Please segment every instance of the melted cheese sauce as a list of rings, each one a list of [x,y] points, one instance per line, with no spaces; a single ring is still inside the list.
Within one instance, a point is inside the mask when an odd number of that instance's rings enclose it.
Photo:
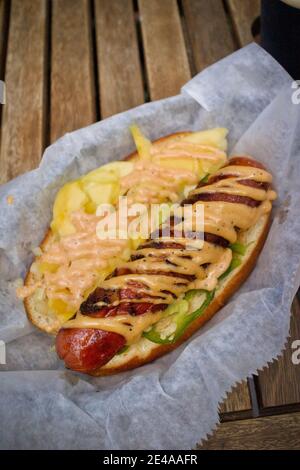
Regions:
[[[96,318],[84,316],[78,313],[75,319],[68,321],[64,326],[64,328],[86,328],[99,329],[120,334],[126,339],[126,344],[129,345],[134,344],[140,337],[142,332],[158,321],[162,318],[163,312],[161,312],[145,314],[134,317],[130,315],[119,315],[114,317],[100,318]]]
[[[136,251],[142,258],[121,265],[138,274],[129,274],[113,277],[105,281],[100,285],[105,289],[120,289],[134,281],[142,283],[145,287],[143,300],[149,299],[150,295],[158,298],[153,302],[158,304],[160,299],[165,303],[172,303],[175,298],[188,289],[201,288],[212,290],[216,287],[219,276],[229,267],[232,256],[232,250],[204,241],[202,248],[198,249],[196,241],[179,238],[168,238],[164,237],[163,240],[182,244],[183,250],[146,248]],[[233,243],[237,240],[237,229],[246,230],[257,223],[260,216],[270,211],[272,206],[271,201],[275,199],[276,193],[271,189],[267,190],[255,188],[240,184],[239,180],[249,176],[257,182],[266,182],[271,183],[272,178],[270,174],[263,170],[231,165],[230,170],[234,177],[226,179],[195,189],[189,193],[189,197],[204,193],[214,193],[218,192],[247,197],[262,202],[258,207],[251,207],[245,204],[219,201],[201,202],[194,203],[193,208],[199,204],[204,205],[204,228],[205,232],[213,233]],[[182,275],[194,276],[195,280],[191,282],[187,278],[170,276],[171,273]],[[216,172],[216,176],[225,174],[229,170],[225,168]],[[154,275],[150,272],[159,273]]]
[[[131,240],[114,239],[104,240],[99,239],[96,232],[96,227],[101,218],[95,215],[77,211],[72,214],[72,223],[75,228],[75,233],[53,240],[34,264],[46,267],[43,271],[39,273],[39,281],[30,286],[25,286],[17,289],[17,295],[21,298],[25,298],[33,294],[38,287],[44,289],[45,297],[50,300],[59,301],[76,311],[86,297],[121,262],[129,258],[132,247]],[[186,142],[167,142],[152,148],[150,161],[135,160],[133,171],[120,179],[121,195],[126,194],[129,206],[135,203],[143,203],[147,205],[169,201],[174,202],[178,201],[185,186],[194,185],[198,182],[198,172],[179,168],[166,168],[159,163],[162,159],[179,155],[209,163],[213,162],[219,165],[226,161],[226,154],[217,148]],[[48,265],[54,269],[47,269]]]
[[[133,273],[113,277],[104,281],[100,286],[105,289],[120,289],[126,287],[135,282],[144,285],[138,290],[143,297],[132,301],[137,302],[149,301],[153,303],[165,303],[170,304],[183,293],[191,289],[205,289],[210,291],[217,287],[218,279],[229,267],[232,257],[232,249],[204,241],[201,248],[197,245],[198,240],[191,240],[184,238],[164,238],[165,241],[172,241],[182,245],[182,249],[166,248],[162,249],[147,247],[136,250],[135,254],[143,256],[136,260],[125,263],[121,266],[128,269]],[[272,206],[272,202],[276,197],[276,193],[271,189],[266,190],[244,185],[238,182],[242,179],[251,179],[257,182],[272,183],[272,177],[269,173],[263,170],[251,167],[230,165],[216,172],[214,176],[229,174],[233,176],[196,189],[189,193],[189,197],[204,193],[213,193],[217,192],[246,197],[260,201],[260,205],[253,207],[240,203],[223,201],[195,202],[193,206],[204,204],[204,222],[205,232],[213,233],[233,243],[237,240],[237,230],[245,231],[255,225],[261,216],[269,212]],[[65,324],[64,327],[97,328],[120,333],[126,338],[127,344],[132,344],[133,338],[123,327],[122,317],[104,318],[97,320],[79,314],[75,320]],[[130,318],[130,324],[134,330],[134,339],[139,338],[146,327],[140,318],[145,317],[145,325],[150,317],[157,321],[155,315],[159,316],[159,312],[155,314],[147,314]],[[129,301],[126,299],[117,301],[113,305]],[[184,277],[184,275],[193,276],[194,280]],[[174,277],[171,273],[182,275],[182,277]],[[155,241],[163,241],[160,237]],[[122,323],[122,328],[118,322]]]
[[[165,168],[157,164],[146,161],[138,161],[133,172],[121,179],[121,184],[122,192],[127,194],[128,204],[137,202],[144,203],[158,203],[167,200],[174,202],[178,200],[178,190],[183,183],[191,185],[196,184],[198,180],[197,174],[191,171],[178,168],[179,169]]]

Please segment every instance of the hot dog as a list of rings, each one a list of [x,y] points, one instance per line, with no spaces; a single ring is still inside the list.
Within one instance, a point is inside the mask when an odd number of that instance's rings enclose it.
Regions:
[[[272,188],[272,177],[262,164],[245,155],[230,158],[229,162],[208,178],[205,182],[201,181],[180,204],[204,205],[204,242],[201,249],[193,248],[194,241],[187,236],[175,239],[176,225],[173,218],[170,222],[170,237],[166,239],[158,230],[156,239],[151,238],[132,253],[129,261],[116,268],[82,304],[76,318],[67,322],[59,332],[56,343],[57,353],[68,367],[95,375],[113,373],[146,363],[176,347],[193,333],[217,311],[248,274],[254,265],[267,233],[270,213],[276,194]],[[244,251],[239,266],[232,269],[235,250]],[[172,313],[173,305],[188,310]],[[127,350],[121,355],[116,354],[126,346]]]
[[[53,217],[48,231],[40,247],[33,249],[36,257],[29,270],[25,279],[25,285],[17,289],[17,295],[24,300],[25,310],[30,321],[44,332],[55,334],[68,319],[72,318],[88,295],[99,284],[134,251],[138,242],[130,238],[102,240],[98,237],[97,228],[101,216],[97,214],[97,210],[104,202],[114,206],[116,211],[120,210],[118,198],[126,196],[129,206],[138,203],[144,204],[148,210],[151,204],[180,202],[184,196],[185,189],[196,184],[198,180],[222,166],[226,160],[226,129],[219,128],[196,132],[183,132],[164,137],[152,143],[143,136],[137,126],[132,126],[131,130],[138,151],[121,161],[113,162],[96,169],[65,185],[58,191],[53,208]]]

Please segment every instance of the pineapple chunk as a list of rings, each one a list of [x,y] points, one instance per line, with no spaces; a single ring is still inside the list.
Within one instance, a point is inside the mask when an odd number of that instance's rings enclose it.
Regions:
[[[120,178],[127,175],[132,172],[134,168],[134,164],[132,162],[128,161],[116,161],[109,163],[101,167],[101,170],[104,172],[114,173],[116,176]]]
[[[68,183],[61,188],[58,193],[55,200],[53,210],[53,216],[54,220],[57,219],[83,207],[88,202],[88,198],[84,192],[81,188],[78,181],[73,181],[75,182]]]
[[[57,227],[57,232],[59,233],[60,237],[62,237],[73,234],[76,231],[74,226],[68,217],[66,217],[66,218],[62,220],[63,221],[59,223],[59,225],[51,225],[52,230],[56,230],[52,228],[54,227],[52,226]]]
[[[92,201],[90,200],[85,206],[85,212],[88,214],[95,214],[97,209],[97,205]]]
[[[225,155],[224,158],[220,158],[217,162],[212,162],[208,160],[203,160],[200,162],[199,162],[202,168],[202,171],[203,177],[208,174],[212,174],[214,173],[225,164],[227,159]]]
[[[70,183],[66,197],[65,204],[67,214],[68,213],[70,213],[84,207],[88,199],[85,193],[82,189],[79,182],[72,182],[74,183]]]
[[[144,239],[141,237],[137,238],[129,238],[130,242],[131,248],[133,251],[137,249],[139,245],[146,241],[146,239]]]
[[[105,184],[116,183],[118,180],[118,176],[113,172],[106,172],[101,169],[103,168],[99,168],[89,173],[81,178],[81,180],[84,186],[87,182],[92,182],[100,184]]]
[[[51,223],[51,228],[54,232],[58,232],[61,236],[70,234],[74,232],[74,228],[68,216],[73,212],[82,208],[83,208],[88,201],[88,198],[84,191],[81,188],[79,181],[75,181],[65,184],[59,191],[57,195],[54,203],[53,212],[53,219]]]
[[[91,200],[96,206],[102,203],[114,203],[119,193],[119,185],[116,183],[104,184],[100,184],[91,181],[84,184],[84,189]]]
[[[74,233],[75,229],[71,221],[71,213],[81,209],[88,213],[95,213],[98,205],[102,203],[115,203],[120,193],[120,187],[119,183],[120,179],[133,171],[134,166],[133,162],[121,161],[119,162],[112,162],[105,165],[92,171],[75,181],[68,183],[61,188],[56,197],[53,210],[53,219],[51,223],[52,230],[60,236],[64,236]],[[220,161],[214,162],[207,160],[199,160],[191,157],[173,158],[160,158],[159,155],[155,155],[152,160],[167,168],[180,168],[189,170],[197,174],[199,178],[204,177],[207,173],[211,173],[223,165],[225,157],[220,156]],[[228,132],[226,128],[216,128],[205,131],[196,132],[183,137],[180,141],[216,147],[221,150],[226,150],[227,147],[226,136]],[[130,129],[136,145],[140,158],[146,161],[151,161],[151,141],[144,136],[136,125],[132,125]]]
[[[227,141],[226,137],[229,131],[225,128],[214,128],[204,131],[194,132],[182,138],[182,141],[212,146],[216,147],[221,150],[226,151],[227,149]]]
[[[217,161],[213,161],[208,158],[198,159],[192,157],[160,157],[159,154],[153,157],[153,161],[157,162],[162,166],[169,168],[180,168],[192,171],[197,174],[199,178],[203,178],[206,174],[216,172],[226,161],[226,154],[221,154],[218,156]],[[209,147],[205,149],[205,153],[214,155],[215,151],[211,147],[219,148],[217,149],[224,151],[227,149],[227,142],[226,138],[228,131],[224,128],[215,128],[210,130],[195,132],[181,138],[178,142],[186,142],[194,144],[198,144]]]
[[[58,265],[56,264],[44,262],[39,262],[38,264],[38,268],[41,273],[51,272],[52,273],[56,271],[58,267]]]
[[[129,127],[136,146],[139,155],[142,160],[149,161],[151,160],[151,141],[144,136],[141,132],[137,125],[133,125]]]
[[[72,308],[71,306],[62,300],[57,298],[50,298],[52,299],[48,299],[48,307],[63,323],[69,320],[76,312],[77,308],[75,307]]]
[[[107,184],[108,183],[117,183],[121,177],[125,176],[133,171],[134,166],[132,162],[120,161],[112,162],[105,165],[90,172],[81,178],[82,183],[89,182],[94,182]]]

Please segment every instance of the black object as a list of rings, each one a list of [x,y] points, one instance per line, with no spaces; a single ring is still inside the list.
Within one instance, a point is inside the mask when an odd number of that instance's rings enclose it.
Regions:
[[[295,80],[300,79],[300,9],[288,5],[279,0],[262,0],[261,7],[261,46],[275,58],[287,71]]]

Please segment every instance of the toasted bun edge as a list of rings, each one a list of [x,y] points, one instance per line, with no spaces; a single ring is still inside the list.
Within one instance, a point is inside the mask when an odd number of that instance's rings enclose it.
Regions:
[[[34,294],[24,299],[24,305],[27,316],[31,323],[43,332],[54,335],[56,334],[61,326],[61,322],[46,308],[46,301],[43,306],[40,301],[38,305]],[[153,145],[161,143],[167,140],[171,140],[175,137],[183,137],[191,133],[191,131],[185,131],[181,132],[177,132],[160,138],[152,142]],[[40,248],[43,249],[51,242],[53,235],[50,227],[49,227],[42,242],[41,241]],[[36,275],[29,269],[25,278],[24,285],[29,286],[36,282]],[[128,161],[138,156],[137,150],[136,150],[121,160]],[[40,313],[42,309],[44,313]]]
[[[263,247],[269,231],[271,217],[271,213],[264,216],[265,220],[256,242],[251,251],[246,261],[241,266],[239,270],[229,278],[227,282],[225,281],[222,290],[217,294],[201,316],[193,321],[176,343],[165,345],[161,345],[157,344],[146,357],[139,357],[138,355],[119,366],[113,366],[109,367],[109,363],[103,367],[89,373],[89,375],[100,376],[110,375],[130,370],[141,366],[151,362],[158,358],[175,349],[187,340],[215,315],[227,302],[234,293],[238,290],[241,285],[247,278],[254,268],[258,257]]]

